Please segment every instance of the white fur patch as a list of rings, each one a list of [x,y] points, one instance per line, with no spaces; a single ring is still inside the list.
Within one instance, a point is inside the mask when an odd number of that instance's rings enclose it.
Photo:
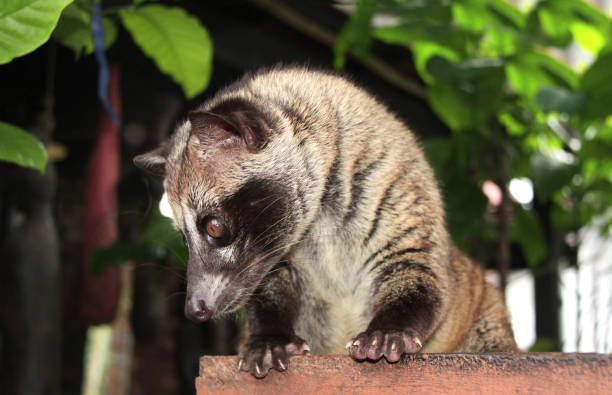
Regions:
[[[227,277],[221,274],[210,274],[207,273],[203,274],[200,282],[195,286],[201,294],[208,305],[216,309],[223,306],[217,306],[216,303],[219,297],[226,287],[229,281]]]
[[[236,254],[236,247],[234,244],[230,244],[230,245],[223,247],[217,249],[217,252],[221,255],[225,262],[232,262],[235,260]]]
[[[196,221],[196,217],[187,206],[183,204],[182,209],[183,207],[183,217],[185,226],[188,234],[192,243],[193,247],[196,251],[200,249],[201,245],[202,239],[199,234],[197,227]]]
[[[159,203],[159,207],[160,213],[164,216],[169,218],[174,219],[174,217],[172,209],[169,204],[168,199],[167,193],[165,192],[164,192],[161,198]]]
[[[312,230],[312,237],[316,242],[316,248],[310,247],[317,252],[315,256],[309,254],[309,249],[297,249],[295,256],[292,260],[304,281],[308,283],[306,287],[311,290],[310,295],[316,295],[318,300],[303,300],[303,307],[296,323],[296,331],[299,336],[307,340],[315,353],[343,353],[347,342],[360,332],[366,329],[373,315],[372,307],[373,291],[368,285],[374,283],[368,272],[359,270],[362,263],[361,251],[337,248],[345,244],[342,232],[335,231],[330,233],[328,229],[337,229],[332,218],[321,218]],[[325,322],[313,322],[313,316],[317,320],[325,320]]]

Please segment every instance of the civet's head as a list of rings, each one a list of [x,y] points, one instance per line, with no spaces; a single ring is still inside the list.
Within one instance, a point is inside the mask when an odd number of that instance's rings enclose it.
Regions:
[[[292,133],[282,132],[289,127],[274,112],[246,99],[234,98],[217,101],[189,114],[188,120],[179,126],[171,138],[154,151],[135,157],[134,162],[139,167],[164,177],[164,185],[172,211],[175,226],[183,235],[189,251],[185,313],[189,319],[201,321],[235,310],[245,303],[271,268],[277,263],[290,246],[298,221],[304,214],[295,202],[300,200],[291,162],[293,145],[287,142]]]

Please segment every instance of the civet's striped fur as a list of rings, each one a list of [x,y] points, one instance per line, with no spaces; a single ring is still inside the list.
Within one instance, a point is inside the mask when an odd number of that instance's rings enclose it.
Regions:
[[[164,147],[136,158],[137,165],[165,175],[165,185],[177,228],[184,234],[189,248],[187,306],[202,303],[217,316],[247,305],[250,336],[242,350],[241,368],[261,378],[272,367],[284,371],[288,356],[309,350],[316,353],[349,353],[355,358],[398,360],[403,352],[473,352],[517,350],[501,295],[484,281],[482,269],[454,247],[446,230],[442,201],[432,172],[413,134],[382,105],[363,90],[334,74],[294,67],[272,69],[248,75],[223,90],[193,112]],[[208,242],[201,221],[212,214],[226,220],[233,238],[229,246],[217,247]]]

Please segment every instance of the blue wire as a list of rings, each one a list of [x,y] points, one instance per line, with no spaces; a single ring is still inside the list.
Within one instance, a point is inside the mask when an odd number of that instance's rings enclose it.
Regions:
[[[93,6],[93,10],[91,23],[94,52],[99,66],[98,75],[98,97],[103,104],[107,112],[114,121],[118,124],[120,124],[120,120],[111,105],[108,99],[109,69],[104,46],[105,42],[105,36],[103,24],[101,1],[99,1]]]

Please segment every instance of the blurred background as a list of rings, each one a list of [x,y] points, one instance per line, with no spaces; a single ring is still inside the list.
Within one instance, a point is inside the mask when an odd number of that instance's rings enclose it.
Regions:
[[[169,222],[160,181],[146,176],[132,165],[132,157],[159,145],[192,108],[247,71],[282,63],[337,70],[364,86],[414,129],[433,166],[444,194],[450,231],[457,244],[489,269],[489,280],[504,289],[519,347],[532,351],[612,352],[612,116],[612,1],[401,0],[321,1],[277,0],[175,1],[17,0],[0,5],[0,394],[193,394],[199,355],[234,353],[243,314],[217,323],[192,324],[183,317],[185,248]]]

